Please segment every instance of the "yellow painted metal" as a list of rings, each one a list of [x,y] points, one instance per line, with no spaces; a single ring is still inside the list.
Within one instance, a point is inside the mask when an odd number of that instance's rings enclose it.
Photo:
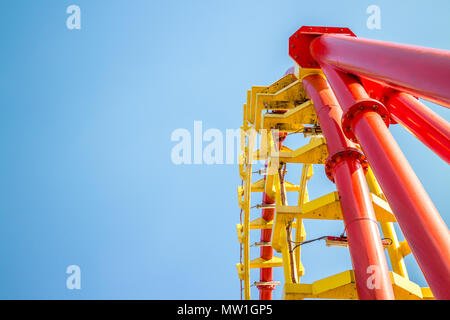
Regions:
[[[316,124],[317,120],[316,115],[314,111],[314,107],[310,99],[283,114],[272,114],[268,113],[264,114],[263,119],[263,124],[262,128],[268,130],[276,128],[284,132],[300,132],[304,129],[304,124]]]
[[[355,279],[353,270],[349,270],[314,282],[311,284],[299,284],[285,283],[283,295],[286,300],[299,300],[308,298],[323,299],[358,299],[355,282]],[[390,272],[391,280],[393,284],[394,295],[397,300],[429,300],[434,299],[429,288],[422,288],[413,282],[393,272]]]
[[[237,271],[239,279],[243,281],[245,280],[244,271],[244,265],[241,263],[237,263],[239,264],[236,264]]]
[[[303,210],[304,203],[309,202],[307,187],[307,181],[312,177],[313,173],[313,166],[310,164],[304,164],[302,170],[299,187],[298,206]],[[295,251],[295,261],[297,272],[298,282],[300,282],[300,278],[304,275],[305,271],[304,267],[301,261],[301,245],[297,245]],[[296,220],[298,228],[296,228],[295,239],[297,244],[301,243],[306,240],[306,233],[303,222],[302,218],[297,217]]]
[[[242,224],[237,224],[237,228],[238,242],[242,244],[244,243],[244,229]]]
[[[261,258],[257,258],[251,261],[250,266],[250,268],[257,268],[282,267],[283,265],[283,263],[282,258],[274,256],[273,258],[269,260],[265,260]]]
[[[403,257],[405,257],[411,253],[411,249],[406,241],[402,241],[401,243],[400,241],[399,251]]]
[[[253,86],[250,92],[250,102],[247,106],[247,121],[255,128],[254,123],[255,125],[256,111],[256,97],[258,93],[262,93],[268,87],[258,86]]]
[[[244,248],[243,252],[244,266],[243,270],[244,274],[243,278],[244,282],[244,296],[246,300],[250,300],[250,251],[249,236],[250,230],[250,211],[251,191],[251,187],[253,155],[253,151],[256,138],[256,133],[252,130],[248,136],[248,140],[246,148],[245,167],[244,195],[244,206],[243,210],[244,214],[243,243]]]
[[[273,221],[267,221],[262,218],[258,218],[258,219],[252,221],[250,225],[250,229],[272,229],[273,227]]]
[[[318,164],[324,164],[326,159],[328,156],[328,152],[326,147],[326,143],[325,139],[321,138],[319,139],[311,139],[310,143],[296,150],[289,152],[285,152],[279,151],[279,157],[280,161],[286,163],[295,163]]]
[[[256,182],[252,184],[251,191],[254,192],[264,192],[265,186],[265,180],[263,179],[261,179]],[[296,192],[299,191],[299,186],[286,181],[285,180],[285,185],[287,193],[288,192],[292,192],[292,191]]]
[[[297,65],[296,64],[295,71],[294,73],[299,80],[303,80],[306,77],[312,75],[321,75],[324,79],[325,77],[325,76],[321,69],[302,68],[301,68]]]
[[[288,247],[288,243],[287,241],[283,241],[281,250],[283,263],[283,269],[286,283],[297,283],[298,281],[298,274],[297,272],[295,263],[291,263],[291,254]],[[286,229],[286,225],[281,231],[281,237],[285,239],[289,239],[290,240],[288,236],[287,235]],[[292,270],[292,267],[294,267],[294,270]]]
[[[247,100],[243,107],[243,124],[241,128],[241,154],[239,158],[239,175],[243,183],[237,189],[239,206],[243,213],[243,222],[236,226],[238,241],[244,247],[243,262],[236,265],[239,278],[244,281],[244,298],[250,300],[250,269],[277,267],[283,267],[285,282],[283,296],[287,299],[303,299],[307,298],[326,299],[357,299],[354,274],[351,270],[308,284],[300,284],[300,278],[306,273],[301,261],[301,249],[298,245],[292,254],[289,247],[291,230],[295,230],[295,244],[306,241],[304,219],[329,220],[343,220],[338,192],[333,192],[311,200],[308,196],[307,182],[313,177],[313,164],[323,164],[328,156],[325,138],[313,135],[307,144],[299,148],[291,148],[283,144],[279,151],[274,138],[279,133],[298,133],[299,137],[306,127],[311,132],[310,126],[320,129],[312,102],[308,100],[301,83],[302,78],[311,74],[323,74],[319,71],[310,69],[296,69],[296,76],[289,74],[269,86],[253,86],[247,93]],[[386,246],[392,267],[391,277],[396,299],[434,299],[429,288],[422,288],[409,280],[403,257],[411,253],[407,241],[399,242],[394,226],[396,220],[370,168],[366,178],[371,192],[372,201],[376,217],[380,224],[384,237],[392,240],[392,245]],[[282,258],[274,256],[270,261],[259,258],[250,261],[250,247],[249,242],[250,230],[272,229],[271,246],[282,254]],[[261,218],[250,221],[250,204],[252,192],[264,192],[276,202],[276,213],[273,221],[266,221]],[[280,179],[279,169],[282,165],[294,163],[303,164],[299,185]],[[263,178],[252,182],[252,163],[257,160],[267,161],[268,165]],[[298,192],[298,203],[289,207],[284,201],[286,192]],[[259,149],[255,151],[256,135],[260,136]],[[293,229],[285,229],[289,225]],[[281,110],[285,113],[274,112]]]
[[[287,300],[299,300],[307,298],[326,299],[357,299],[355,280],[353,271],[346,271],[341,273],[315,282],[311,284],[296,284],[286,283],[284,287],[284,298]]]
[[[276,83],[270,86],[261,92],[255,92],[256,99],[255,100],[255,105],[252,109],[255,113],[255,128],[258,130],[262,128],[262,123],[261,119],[263,110],[287,110],[295,108],[297,105],[306,101],[306,94],[300,81],[296,80],[294,76],[292,75],[287,75],[278,82],[282,82],[286,78],[285,84],[288,84],[282,87]],[[299,127],[297,129],[301,129],[302,125],[298,123]],[[289,83],[292,79],[296,81]],[[294,126],[294,123],[290,124]]]
[[[301,206],[276,206],[276,219],[284,220],[296,218],[307,219],[334,220],[343,220],[342,211],[340,204],[338,192],[333,192],[305,203]],[[389,207],[386,202],[375,195],[371,194],[373,204],[376,217],[378,221],[396,222],[396,220]]]
[[[264,191],[270,199],[274,199],[279,201],[281,191],[279,185],[278,169],[279,165],[278,151],[276,151],[276,147],[274,143],[272,133],[268,132],[267,135],[267,142],[268,146],[267,150],[269,150],[270,156],[266,170],[267,174],[266,175],[266,183]]]
[[[392,267],[393,271],[398,274],[407,279],[408,279],[408,275],[405,263],[403,257],[404,257],[394,226],[392,222],[381,222],[380,224],[384,237],[392,240],[392,244],[387,249],[388,254]],[[366,175],[366,177],[370,191],[377,195],[379,197],[385,200],[385,198],[373,173],[370,167]]]

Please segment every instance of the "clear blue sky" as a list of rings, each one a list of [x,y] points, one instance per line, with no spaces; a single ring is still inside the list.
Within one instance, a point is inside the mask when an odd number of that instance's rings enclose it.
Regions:
[[[276,81],[292,63],[288,55],[288,37],[303,25],[349,26],[358,36],[446,49],[450,49],[450,3],[446,1],[268,1],[192,0],[188,1],[64,0],[3,0],[0,4],[0,35],[2,40],[0,90],[0,298],[43,299],[133,299],[215,299],[240,298],[235,264],[240,259],[235,224],[240,220],[235,188],[240,182],[236,165],[174,166],[170,158],[170,134],[176,127],[192,130],[193,120],[202,120],[205,128],[239,128],[247,89],[252,85],[265,85]],[[394,126],[392,131],[448,226],[450,215],[448,192],[449,171],[447,165],[400,127]],[[349,269],[351,265],[347,249],[326,248],[322,242],[303,248],[306,283]],[[306,225],[308,237],[339,234],[343,229],[342,222],[316,223],[309,221]],[[72,4],[80,5],[82,13],[82,30],[69,31],[66,27],[66,7]],[[309,190],[313,198],[332,191],[334,187],[325,177],[320,166]],[[371,4],[378,4],[382,11],[382,30],[367,30],[365,9]],[[66,266],[78,264],[82,272],[82,290],[66,290]],[[407,259],[411,279],[422,285],[424,280],[410,255]],[[433,109],[449,121],[450,111],[433,105]],[[293,167],[288,174],[295,183],[300,171]],[[301,143],[298,137],[290,140],[293,145]],[[275,277],[282,279],[282,272],[278,270]],[[253,202],[261,201],[258,194]]]

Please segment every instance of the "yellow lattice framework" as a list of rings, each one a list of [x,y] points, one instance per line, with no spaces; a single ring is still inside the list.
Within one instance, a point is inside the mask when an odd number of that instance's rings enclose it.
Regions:
[[[314,199],[309,199],[308,194],[307,183],[313,176],[313,164],[323,165],[328,155],[326,141],[320,134],[320,128],[312,101],[307,96],[299,79],[301,73],[309,70],[297,70],[296,74],[289,74],[269,86],[254,86],[247,93],[247,101],[243,109],[243,123],[241,129],[241,152],[239,164],[239,173],[243,183],[237,188],[239,206],[242,211],[242,222],[237,225],[238,240],[243,251],[242,262],[237,264],[238,276],[243,283],[244,299],[250,299],[251,284],[250,269],[283,267],[284,273],[283,298],[288,299],[303,299],[307,298],[330,299],[358,299],[353,270],[346,271],[308,284],[301,283],[301,279],[305,272],[301,259],[301,249],[299,245],[294,250],[290,250],[289,235],[291,228],[296,244],[307,240],[303,219],[332,220],[343,220],[341,208],[337,191]],[[407,242],[398,240],[394,225],[396,220],[370,168],[366,175],[376,216],[384,236],[392,240],[385,250],[392,266],[391,279],[396,299],[434,299],[430,289],[421,287],[409,280],[403,257],[411,253]],[[267,260],[260,258],[250,260],[250,231],[263,229],[272,229],[272,240],[270,245],[283,256]],[[254,192],[264,192],[275,201],[275,217],[271,222],[260,218],[250,222],[251,197]],[[273,132],[288,133],[301,133],[309,142],[301,148],[294,150],[284,146],[277,150],[273,136]],[[280,177],[278,168],[292,163],[304,164],[297,184],[285,181]],[[265,179],[252,181],[252,166],[255,160],[267,160],[268,166]],[[298,201],[296,205],[286,205],[284,200],[286,192],[298,192]],[[258,150],[255,149],[258,134],[261,142]]]

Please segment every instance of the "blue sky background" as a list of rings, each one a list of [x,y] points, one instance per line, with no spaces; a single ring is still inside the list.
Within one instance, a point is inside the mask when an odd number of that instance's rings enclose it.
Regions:
[[[268,1],[192,0],[188,1],[62,0],[5,0],[0,3],[1,68],[0,93],[0,299],[236,299],[240,296],[235,264],[240,259],[235,225],[240,220],[235,187],[240,183],[236,165],[174,166],[171,161],[171,132],[177,128],[193,129],[193,120],[202,120],[204,128],[239,128],[247,89],[254,85],[267,85],[279,79],[292,63],[288,55],[288,37],[303,25],[348,26],[359,36],[450,50],[450,2],[446,1]],[[450,177],[447,165],[402,128],[394,125],[391,130],[447,224],[450,217],[447,185]],[[306,268],[305,282],[310,282],[351,268],[348,249],[326,247],[322,242],[303,248],[303,262]],[[318,223],[309,220],[306,224],[308,238],[324,235],[338,235],[344,230],[341,222]],[[311,199],[330,192],[335,188],[326,178],[321,167],[317,167],[310,188]],[[66,290],[66,267],[72,264],[80,265],[82,273],[82,290]],[[71,31],[66,28],[66,8],[72,4],[80,5],[82,13],[82,29]],[[366,9],[371,3],[381,6],[382,30],[368,30]],[[411,279],[423,286],[425,282],[411,255],[407,259]],[[288,169],[291,182],[298,182],[301,168],[293,166]],[[450,110],[428,104],[448,121]],[[294,146],[304,143],[302,137],[290,136],[289,145]],[[260,202],[261,194],[253,196],[254,203]],[[282,280],[281,270],[276,270],[276,278]],[[281,289],[276,289],[275,296],[280,297]],[[261,215],[255,211],[252,218]],[[259,277],[255,271],[253,281]]]

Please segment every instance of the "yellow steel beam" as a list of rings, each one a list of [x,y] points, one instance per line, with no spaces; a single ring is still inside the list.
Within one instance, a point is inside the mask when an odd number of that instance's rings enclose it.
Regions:
[[[263,179],[261,179],[252,184],[251,191],[254,192],[264,192],[265,186],[265,180]],[[285,185],[287,193],[288,192],[296,192],[299,190],[299,186],[286,181],[285,180]]]
[[[249,124],[253,125],[255,124],[256,112],[256,95],[263,92],[268,88],[264,86],[252,86],[252,88],[250,92],[250,102],[247,106],[247,120]]]
[[[281,252],[282,253],[283,269],[284,271],[285,283],[297,283],[298,281],[298,274],[296,268],[295,262],[293,263],[292,264],[291,258],[291,254],[289,250],[288,244],[289,243],[287,242],[292,240],[288,237],[286,227],[281,230],[281,236],[286,241],[283,241]]]
[[[244,243],[244,229],[242,224],[237,224],[237,228],[238,242],[242,244]]]
[[[277,206],[276,209],[277,216],[279,215],[286,219],[290,218],[291,219],[297,217],[304,219],[338,220],[343,220],[342,211],[339,200],[339,196],[337,192],[333,192],[313,200],[305,203],[304,203],[302,207],[296,206]],[[378,221],[396,222],[395,218],[386,202],[375,195],[371,194],[373,204],[376,216]]]
[[[279,80],[275,82],[270,85],[265,89],[264,93],[269,94],[274,94],[285,88],[298,80],[297,79],[295,76],[296,75],[288,74],[284,76]]]
[[[305,273],[301,260],[301,251],[299,246],[291,253],[290,229],[285,229],[288,225],[295,229],[295,242],[300,243],[306,240],[306,236],[303,219],[343,220],[338,193],[334,192],[310,201],[308,197],[307,182],[312,176],[312,164],[324,164],[328,154],[325,138],[314,137],[303,147],[293,150],[284,145],[278,150],[274,140],[274,130],[285,132],[301,132],[306,124],[318,124],[313,104],[307,98],[300,79],[310,73],[317,73],[317,70],[304,69],[303,71],[297,70],[297,77],[289,74],[269,86],[253,86],[247,93],[247,100],[243,107],[243,124],[241,128],[241,153],[239,157],[239,174],[244,183],[237,188],[239,205],[243,213],[243,222],[236,227],[239,242],[244,247],[243,262],[236,265],[239,277],[244,283],[244,299],[250,299],[250,269],[259,268],[284,267],[285,279],[284,298],[291,299],[316,298],[321,299],[358,299],[353,271],[348,271],[308,284],[300,284],[299,278]],[[366,175],[370,190],[375,214],[380,224],[385,238],[390,238],[393,243],[387,249],[393,269],[391,276],[396,299],[434,299],[429,288],[422,288],[409,280],[403,257],[411,253],[407,241],[399,242],[393,224],[396,220],[371,170]],[[249,244],[250,230],[272,229],[271,245],[277,251],[282,253],[282,258],[276,257],[267,261],[261,258],[250,261]],[[276,202],[276,214],[273,221],[266,221],[261,218],[250,221],[250,201],[252,192],[264,192]],[[281,163],[304,163],[299,186],[280,179],[278,170]],[[268,164],[265,178],[252,183],[252,164],[253,160],[267,160]],[[287,206],[285,193],[291,191],[299,192],[298,202],[296,206]],[[260,150],[254,151],[257,131],[261,136]],[[266,113],[273,110],[285,110],[285,113]]]
[[[259,219],[253,220],[250,224],[250,229],[272,229],[273,225],[273,220],[269,221],[267,221],[262,218],[257,218]]]
[[[319,164],[323,164],[328,156],[328,153],[325,139],[321,138],[317,139],[313,139],[306,145],[298,149],[291,152],[279,152],[279,161],[287,163],[296,163]]]
[[[250,222],[250,212],[252,175],[253,151],[256,138],[256,132],[251,131],[249,135],[246,149],[245,166],[244,197],[244,203],[245,205],[243,209],[244,216],[243,241],[244,241],[243,246],[244,248],[243,253],[244,264],[243,262],[244,282],[244,296],[246,300],[250,300],[250,262],[249,251],[250,243],[249,245]]]
[[[255,259],[250,262],[250,268],[254,269],[255,268],[265,268],[282,267],[283,265],[283,263],[282,258],[274,256],[273,257],[273,258],[269,260],[262,259],[261,257]]]
[[[400,241],[398,249],[400,254],[404,257],[405,257],[411,253],[411,249],[406,241]]]
[[[350,270],[314,282],[311,284],[300,284],[286,283],[284,287],[284,291],[283,295],[286,300],[296,300],[308,298],[323,299],[358,299],[355,282],[354,271]],[[397,300],[421,300],[425,299],[430,300],[434,298],[429,288],[422,288],[413,282],[393,272],[390,272],[391,280],[393,285],[394,295]]]
[[[342,211],[340,204],[338,192],[333,192],[329,194],[303,204],[303,206],[283,206],[277,205],[272,237],[272,247],[278,252],[280,252],[282,248],[282,241],[281,230],[285,225],[294,219],[307,219],[330,220],[343,220]],[[371,194],[376,217],[378,221],[386,221],[391,222],[396,221],[390,209],[383,200],[372,194]]]
[[[256,122],[254,124],[256,129],[262,129],[261,116],[263,110],[287,110],[295,108],[296,105],[306,101],[306,94],[300,81],[296,80],[295,76],[291,75],[286,75],[285,77],[261,92],[255,93],[256,97],[255,102],[256,104],[254,109]]]
[[[309,164],[304,164],[302,170],[299,187],[298,206],[303,209],[303,204],[309,201],[307,189],[307,181],[312,177],[313,173],[313,166]],[[306,240],[306,233],[303,222],[302,218],[297,217],[296,222],[299,227],[296,228],[295,239],[296,243],[299,244]],[[304,275],[305,271],[304,267],[301,261],[301,246],[297,245],[295,251],[295,261],[297,269],[298,277],[298,282],[300,282],[300,278]]]
[[[278,114],[270,113],[264,114],[263,119],[263,124],[262,128],[268,130],[275,128],[281,131],[286,132],[301,132],[305,124],[316,124],[317,120],[313,104],[311,100],[307,100],[307,101],[299,105],[283,114]]]
[[[298,284],[286,283],[284,287],[284,298],[287,300],[298,300],[307,298],[326,299],[357,299],[356,289],[354,275],[353,271],[346,271],[336,275],[317,281],[311,284]]]
[[[380,222],[381,229],[384,237],[391,239],[392,243],[387,249],[387,252],[394,272],[408,279],[408,275],[405,263],[403,258],[404,256],[401,250],[401,244],[399,243],[397,235],[394,226],[392,222]],[[375,194],[380,198],[386,200],[377,181],[370,167],[365,177],[366,178],[370,191]]]

